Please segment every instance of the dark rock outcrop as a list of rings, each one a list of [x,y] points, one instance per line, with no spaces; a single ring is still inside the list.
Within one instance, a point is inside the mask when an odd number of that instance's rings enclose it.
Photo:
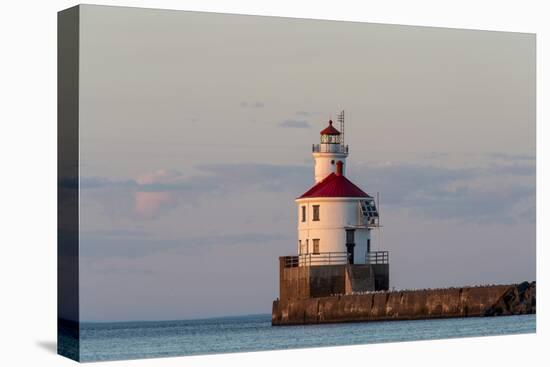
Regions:
[[[485,310],[483,316],[491,316],[512,315],[536,313],[536,283],[523,282],[514,287],[510,287],[496,302]]]

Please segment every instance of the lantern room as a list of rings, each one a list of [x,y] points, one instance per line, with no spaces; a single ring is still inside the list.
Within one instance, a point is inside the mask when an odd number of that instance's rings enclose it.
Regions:
[[[333,121],[329,119],[329,126],[324,129],[320,132],[321,138],[321,143],[324,144],[341,144],[342,142],[341,138],[341,134],[333,125]]]

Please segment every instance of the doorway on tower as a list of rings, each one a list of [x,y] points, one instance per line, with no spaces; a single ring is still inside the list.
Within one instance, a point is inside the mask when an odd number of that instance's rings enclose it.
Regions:
[[[354,264],[354,257],[355,237],[355,229],[346,229],[346,243],[347,255],[349,264]]]

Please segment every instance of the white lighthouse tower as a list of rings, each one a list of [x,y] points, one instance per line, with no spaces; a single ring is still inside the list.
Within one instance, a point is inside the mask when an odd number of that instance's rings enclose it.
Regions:
[[[344,134],[333,126],[333,122],[329,121],[328,126],[320,132],[320,144],[313,144],[313,155],[315,162],[314,171],[315,185],[295,200],[298,207],[298,257],[300,266],[316,266],[343,263],[352,264],[366,264],[370,263],[369,255],[371,251],[371,230],[378,226],[378,212],[374,198],[365,192],[349,180],[346,176],[346,159],[348,155],[348,146],[344,145]],[[343,128],[343,113],[339,118]]]
[[[319,182],[331,173],[336,172],[336,162],[342,162],[342,171],[345,175],[345,160],[348,155],[348,147],[343,144],[343,134],[334,127],[332,120],[329,120],[329,126],[324,129],[320,132],[320,144],[313,144],[313,155],[315,163],[314,168],[315,183]]]

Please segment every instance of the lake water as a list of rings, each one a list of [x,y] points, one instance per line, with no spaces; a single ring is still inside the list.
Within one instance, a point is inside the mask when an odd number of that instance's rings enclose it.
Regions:
[[[495,335],[533,333],[536,329],[536,315],[441,319],[427,320],[354,323],[298,326],[271,326],[271,314],[197,320],[148,322],[90,323],[81,323],[81,361],[113,360],[253,351],[375,343]]]

